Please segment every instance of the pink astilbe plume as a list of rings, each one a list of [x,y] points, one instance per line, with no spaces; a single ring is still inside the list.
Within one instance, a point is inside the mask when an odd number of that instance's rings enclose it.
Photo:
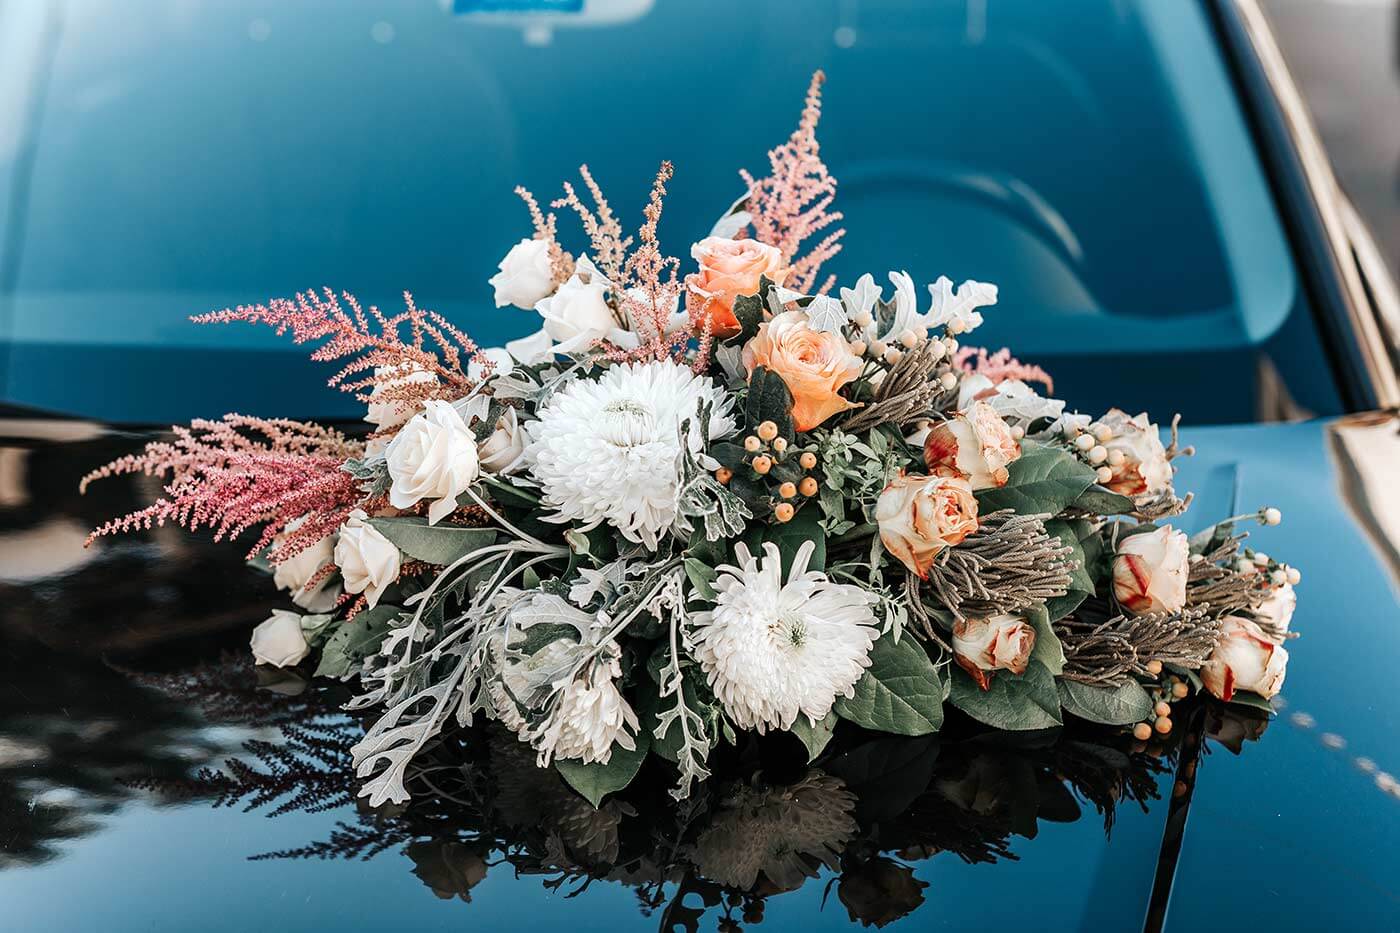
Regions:
[[[816,129],[821,113],[821,86],[826,78],[821,70],[813,74],[798,127],[787,142],[769,152],[771,175],[755,180],[746,170],[740,173],[749,190],[747,205],[755,238],[761,242],[779,249],[791,268],[787,286],[799,291],[808,291],[816,281],[821,265],[840,251],[844,229],[837,229],[827,234],[798,259],[803,242],[841,219],[842,213],[829,211],[837,185],[821,158]],[[824,293],[832,284],[830,280],[820,289]]]
[[[656,233],[666,191],[665,184],[673,175],[672,163],[664,160],[657,174],[648,204],[644,210],[645,221],[638,234],[639,245],[625,260],[619,277],[613,280],[613,294],[623,319],[639,337],[639,345],[631,350],[609,345],[604,346],[606,357],[617,362],[660,360],[664,359],[683,360],[690,336],[689,328],[681,327],[669,333],[672,315],[679,306],[679,299],[682,286],[677,277],[679,259],[662,255]]]
[[[594,210],[584,205],[570,182],[563,183],[565,196],[552,202],[554,208],[570,208],[578,215],[585,232],[589,236],[595,265],[611,282],[621,281],[628,252],[633,241],[631,237],[623,237],[622,227],[586,164],[580,166],[579,173],[594,202]]]
[[[362,455],[362,445],[329,428],[285,419],[264,419],[231,414],[218,421],[194,420],[189,427],[173,427],[174,439],[149,443],[143,452],[119,459],[83,477],[80,490],[96,479],[132,473],[169,477],[162,498],[152,505],[100,526],[87,537],[89,545],[97,537],[159,526],[171,521],[191,530],[212,527],[215,541],[235,537],[258,525],[264,528],[249,553],[250,558],[271,544],[275,536],[287,531],[288,523],[304,517],[294,531],[288,532],[268,557],[274,564],[290,558],[335,531],[364,496],[351,475],[340,468],[347,458]]]
[[[557,286],[568,280],[573,271],[573,258],[563,250],[557,239],[557,229],[556,218],[553,213],[545,214],[540,208],[532,193],[523,186],[517,186],[514,191],[525,203],[530,214],[535,230],[535,238],[546,242],[548,246],[553,284]]]
[[[1053,393],[1053,380],[1049,373],[1037,365],[1023,363],[1011,356],[1009,348],[1004,348],[989,355],[985,348],[964,346],[959,348],[954,357],[954,365],[967,373],[985,376],[995,384],[1010,379],[1016,379],[1025,382],[1039,382],[1043,384],[1048,395]]]
[[[278,298],[259,305],[245,305],[191,317],[195,323],[244,322],[272,326],[279,336],[290,331],[295,344],[323,341],[311,354],[312,360],[343,363],[342,369],[328,380],[329,385],[354,394],[362,401],[371,401],[396,404],[403,410],[412,410],[428,399],[456,400],[467,394],[475,384],[464,366],[475,360],[488,375],[492,366],[474,342],[438,313],[417,308],[409,292],[404,292],[405,310],[387,318],[373,305],[366,312],[352,294],[342,293],[348,311],[328,287],[319,294],[313,291],[298,293],[294,299]],[[405,376],[419,372],[431,374],[432,380],[408,380]],[[404,340],[399,331],[407,326],[410,339]]]

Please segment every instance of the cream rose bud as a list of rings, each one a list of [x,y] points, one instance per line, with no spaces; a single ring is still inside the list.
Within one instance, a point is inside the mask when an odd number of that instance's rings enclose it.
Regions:
[[[491,434],[478,445],[478,454],[481,470],[492,473],[509,473],[521,464],[526,445],[525,431],[521,428],[515,408],[507,406],[497,420]]]
[[[1110,490],[1125,496],[1151,498],[1170,491],[1172,487],[1173,470],[1161,442],[1157,425],[1150,422],[1145,412],[1131,417],[1115,407],[1098,420],[1112,432],[1112,437],[1103,444],[1109,454],[1118,450],[1124,457],[1115,465],[1111,456],[1108,462],[1113,477],[1104,485]]]
[[[926,578],[931,561],[946,547],[957,545],[978,529],[978,506],[972,488],[966,481],[950,477],[901,475],[890,482],[879,497],[875,514],[882,543],[887,551],[922,578]]]
[[[1166,525],[1152,531],[1134,534],[1121,539],[1112,566],[1114,594],[1120,604],[1134,614],[1177,612],[1185,606],[1189,559],[1189,541],[1186,535]]]
[[[581,257],[575,272],[554,294],[539,301],[535,307],[543,319],[543,329],[554,343],[554,353],[577,354],[586,351],[596,342],[606,337],[617,325],[614,314],[605,297],[608,283],[585,257]]]
[[[356,508],[341,527],[334,551],[335,562],[340,569],[346,590],[351,593],[364,593],[370,607],[375,607],[383,590],[397,579],[400,569],[400,554],[399,549],[369,523],[366,513]]]
[[[425,498],[433,500],[428,512],[428,523],[434,524],[457,508],[456,498],[479,477],[480,468],[476,440],[461,416],[450,403],[438,400],[425,402],[425,411],[414,417],[400,430],[385,452],[391,483],[389,492],[390,504],[397,509],[409,509]]]
[[[979,400],[950,420],[934,425],[925,439],[925,461],[930,470],[941,475],[959,476],[969,481],[973,489],[986,489],[1005,485],[1009,478],[1008,465],[1021,457],[1021,449],[1010,428],[990,404]]]
[[[323,575],[315,587],[307,591],[306,586],[329,563],[333,562],[336,537],[333,533],[291,557],[273,565],[273,582],[278,588],[289,591],[295,604],[311,613],[324,613],[334,607],[340,592],[339,587],[330,584],[328,575]],[[274,550],[306,520],[302,517],[288,523],[285,531],[273,539]]]
[[[985,618],[964,618],[954,624],[952,645],[955,659],[978,683],[984,691],[990,686],[989,672],[1003,669],[1019,675],[1026,671],[1036,638],[1035,628],[1025,619],[1017,615],[1003,614]]]
[[[1296,606],[1296,592],[1291,584],[1285,583],[1276,587],[1265,601],[1259,605],[1256,611],[1261,621],[1261,628],[1275,641],[1281,643],[1286,638]]]
[[[542,239],[524,239],[514,246],[501,261],[498,267],[500,271],[489,279],[489,283],[495,289],[495,307],[502,307],[508,304],[530,311],[554,290],[553,268],[549,252],[549,243]]]
[[[310,648],[302,629],[301,615],[285,610],[274,610],[269,618],[255,628],[251,636],[250,645],[256,664],[267,664],[280,668],[295,665],[308,655]]]
[[[1223,620],[1220,638],[1212,654],[1199,671],[1204,686],[1215,696],[1226,701],[1232,700],[1237,690],[1249,690],[1269,700],[1279,692],[1285,679],[1288,656],[1286,649],[1270,640],[1255,622],[1236,616],[1226,616]]]

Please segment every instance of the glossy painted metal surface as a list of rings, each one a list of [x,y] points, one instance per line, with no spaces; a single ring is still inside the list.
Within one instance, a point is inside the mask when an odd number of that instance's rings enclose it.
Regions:
[[[109,930],[182,930],[195,915],[206,929],[504,928],[523,921],[542,928],[654,929],[676,917],[673,881],[647,909],[615,870],[568,898],[585,876],[552,890],[557,874],[519,873],[499,855],[445,841],[444,831],[477,841],[474,810],[430,807],[386,823],[348,804],[266,818],[271,806],[250,812],[168,794],[169,783],[232,754],[249,738],[281,743],[278,724],[302,722],[336,700],[284,680],[256,689],[246,667],[216,665],[225,650],[242,653],[249,628],[279,601],[265,578],[242,567],[237,546],[211,545],[173,528],[82,550],[83,529],[151,492],[150,484],[112,482],[79,499],[73,487],[79,473],[138,440],[80,423],[9,422],[0,451],[0,655],[0,897],[16,930],[69,930],[101,923]],[[885,766],[862,797],[862,833],[926,833],[925,843],[996,856],[991,864],[967,864],[953,850],[932,854],[911,841],[902,851],[924,901],[895,928],[962,928],[987,921],[986,904],[996,904],[997,923],[1095,929],[1156,928],[1148,907],[1155,889],[1169,929],[1209,929],[1263,915],[1275,930],[1310,929],[1323,915],[1347,917],[1370,929],[1393,901],[1396,861],[1388,842],[1400,828],[1400,799],[1383,785],[1400,727],[1381,687],[1400,664],[1393,537],[1397,518],[1385,468],[1398,454],[1393,421],[1377,418],[1193,431],[1185,437],[1203,451],[1183,466],[1180,485],[1199,494],[1192,516],[1216,515],[1266,502],[1287,504],[1284,526],[1259,530],[1252,543],[1285,555],[1305,572],[1284,715],[1272,723],[1212,720],[1203,706],[1199,728],[1212,733],[1197,769],[1165,758],[1135,795],[1158,796],[1144,807],[1120,798],[1107,835],[1093,800],[1065,790],[1075,751],[1103,761],[1131,750],[1098,733],[1072,732],[1020,748],[977,751],[954,726],[935,750],[899,742],[908,766]],[[844,929],[854,923],[846,900],[860,901],[859,874],[848,868],[843,900],[840,874],[826,869],[795,891],[764,898],[763,929]],[[928,828],[928,808],[955,800],[955,813],[982,813],[984,835],[951,839]],[[330,842],[305,854],[355,855],[385,843],[367,862],[345,857],[247,860],[260,853],[298,849]],[[519,827],[499,835],[526,868],[539,831]],[[726,913],[718,901],[696,922],[711,930]],[[646,827],[662,825],[654,803],[637,802]],[[700,908],[709,894],[699,888],[680,906]],[[1373,774],[1359,769],[1358,755],[1376,762]],[[739,922],[752,900],[728,911]]]

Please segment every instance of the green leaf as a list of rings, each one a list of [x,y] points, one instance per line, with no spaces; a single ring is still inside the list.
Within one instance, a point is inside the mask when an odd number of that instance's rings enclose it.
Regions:
[[[642,730],[635,738],[636,748],[630,751],[615,743],[608,762],[585,763],[579,759],[556,759],[554,764],[559,773],[570,786],[587,799],[596,810],[605,796],[625,788],[637,774],[650,748],[649,734]]]
[[[442,524],[430,526],[423,517],[400,517],[396,518],[372,518],[369,523],[408,557],[435,565],[446,566],[466,555],[495,542],[496,530],[488,528],[469,528]]]
[[[1255,709],[1272,715],[1276,712],[1271,701],[1251,691],[1235,691],[1229,704]]]
[[[834,711],[821,721],[814,724],[805,713],[799,713],[790,730],[803,744],[807,750],[807,762],[812,761],[820,754],[829,742],[833,734],[838,717]]]
[[[791,442],[795,435],[792,417],[793,397],[781,376],[759,365],[751,372],[745,408],[745,421],[751,431],[764,421],[773,421],[778,427],[779,435]]]
[[[1119,515],[1131,513],[1135,507],[1132,499],[1110,491],[1099,485],[1095,484],[1086,489],[1073,503],[1076,508],[1102,516]]]
[[[1017,731],[1044,729],[1062,724],[1059,695],[1053,675],[1039,662],[1031,661],[1025,673],[1018,677],[1005,670],[992,672],[989,690],[982,691],[973,679],[959,668],[954,674],[950,699],[952,704],[980,722],[1001,729]]]
[[[1097,687],[1062,679],[1058,684],[1059,695],[1064,709],[1082,719],[1093,722],[1110,725],[1127,725],[1143,721],[1151,716],[1154,704],[1146,690],[1137,681],[1130,681],[1118,687]]]
[[[1002,509],[1010,508],[1023,515],[1036,514],[1056,515],[1072,504],[1095,480],[1095,471],[1068,451],[1058,447],[1045,446],[1024,442],[1022,456],[1008,467],[1008,481],[1005,486],[978,491],[979,512],[985,514]]]
[[[797,552],[805,541],[812,540],[815,545],[808,564],[808,570],[821,571],[825,570],[826,554],[826,537],[820,526],[820,514],[816,507],[808,505],[796,513],[790,522],[751,526],[758,532],[758,536],[749,535],[750,548],[758,552],[760,542],[771,542],[777,545],[782,559],[782,569],[785,580],[790,571]]]
[[[693,588],[701,598],[710,601],[715,600],[717,595],[713,585],[718,575],[715,569],[695,557],[686,557],[683,562],[686,574]]]
[[[1085,541],[1093,541],[1091,547],[1096,553],[1101,546],[1098,535],[1093,526],[1088,520],[1080,519],[1070,521],[1054,519],[1045,522],[1046,534],[1058,538],[1062,546],[1070,548],[1072,553],[1069,557],[1079,565],[1071,577],[1070,589],[1090,594],[1095,593],[1096,585],[1091,572],[1085,545]]]
[[[752,296],[739,296],[734,299],[732,306],[732,310],[740,326],[740,333],[732,340],[741,345],[745,344],[757,334],[759,327],[763,320],[764,302],[757,294]]]
[[[857,683],[852,698],[837,698],[834,711],[841,717],[872,730],[909,736],[916,736],[936,732],[943,723],[943,688],[938,672],[917,640],[906,636],[896,643],[890,633],[876,640],[870,653],[871,664]]]
[[[1035,629],[1036,640],[1030,656],[1031,660],[1043,664],[1052,675],[1062,674],[1066,660],[1062,646],[1051,626],[1048,611],[1042,606],[1025,611],[1025,616]]]
[[[351,619],[336,626],[321,649],[321,657],[313,675],[344,678],[353,673],[364,658],[377,651],[392,622],[402,611],[401,606],[381,604],[357,614]]]

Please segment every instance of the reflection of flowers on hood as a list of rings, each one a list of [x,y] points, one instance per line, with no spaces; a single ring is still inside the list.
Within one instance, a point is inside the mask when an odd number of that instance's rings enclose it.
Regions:
[[[496,784],[496,792],[491,799],[494,810],[505,824],[516,829],[545,829],[556,834],[576,859],[603,867],[611,867],[617,860],[620,846],[619,829],[623,818],[636,812],[622,802],[608,798],[597,810],[564,783],[556,770],[537,768],[535,756],[523,745],[504,733],[493,732],[490,738],[491,768],[489,772]]]
[[[830,582],[824,573],[807,570],[815,544],[806,540],[793,559],[787,582],[783,582],[780,552],[774,543],[765,543],[761,563],[741,541],[736,547],[737,566],[722,565],[715,586],[718,593],[714,609],[695,615],[695,655],[717,697],[737,726],[762,732],[771,727],[789,729],[800,713],[817,722],[825,718],[838,696],[850,696],[869,663],[868,654],[878,632],[872,607],[876,597],[861,587]]]
[[[700,875],[721,884],[743,890],[752,889],[761,874],[778,890],[793,890],[817,873],[818,864],[834,868],[841,853],[859,829],[853,814],[856,798],[840,779],[814,770],[793,786],[768,788],[737,785],[732,798],[697,838],[690,855]]]
[[[923,891],[929,884],[914,877],[912,868],[882,856],[877,856],[841,872],[837,890],[838,898],[847,909],[851,921],[880,928],[909,914],[924,902]]]
[[[470,902],[470,890],[485,878],[488,867],[482,856],[462,843],[443,840],[422,840],[411,843],[404,852],[414,864],[413,873],[440,899],[449,900],[455,897],[465,902]]]

